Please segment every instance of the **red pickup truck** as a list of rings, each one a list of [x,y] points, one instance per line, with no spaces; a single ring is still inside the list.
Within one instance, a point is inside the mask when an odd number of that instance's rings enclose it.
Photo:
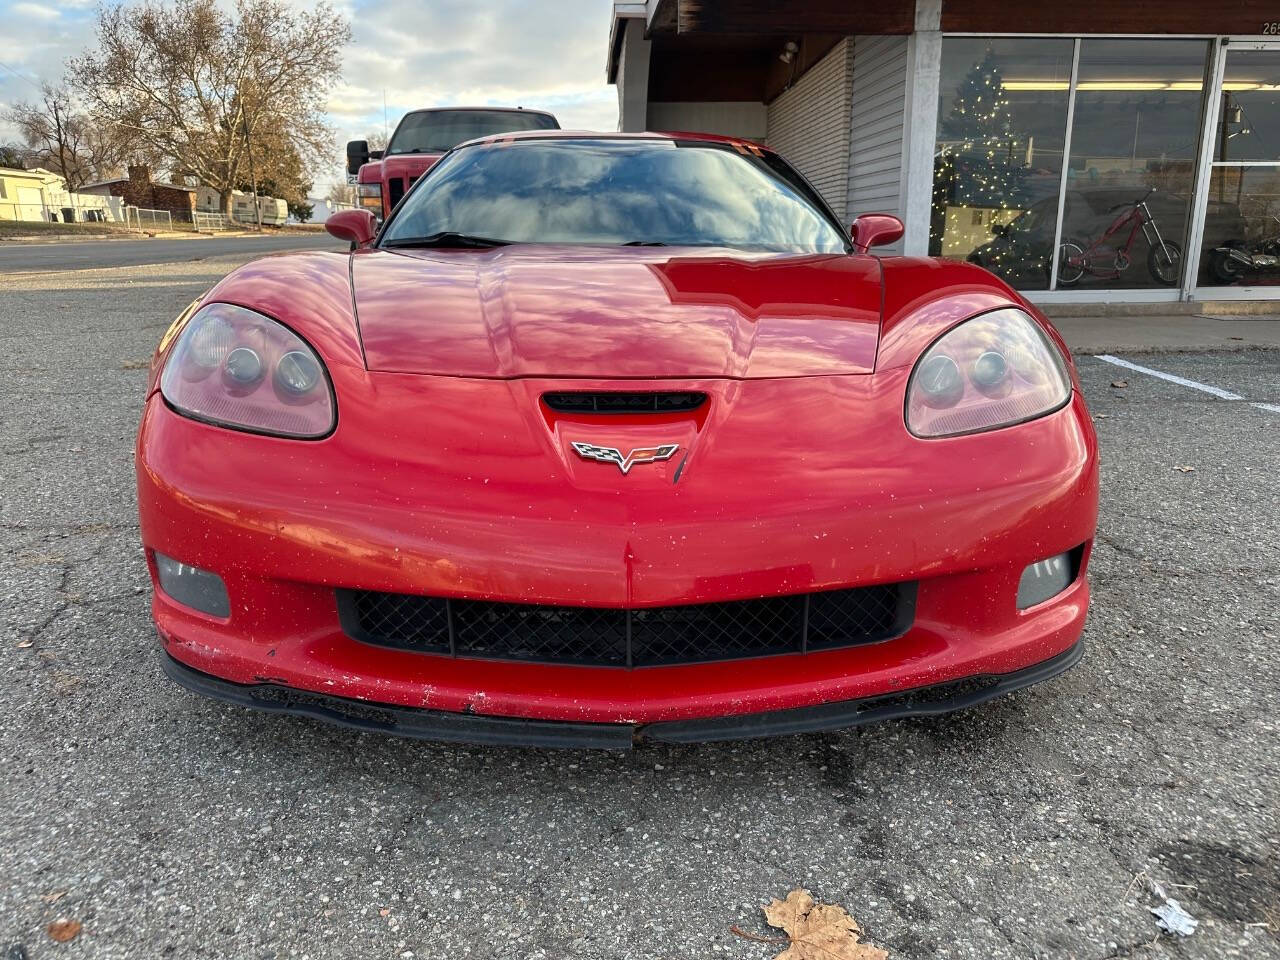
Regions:
[[[458,144],[475,138],[510,132],[537,129],[559,129],[558,120],[550,113],[520,108],[438,108],[413,111],[404,116],[393,133],[385,151],[370,151],[366,140],[350,141],[347,145],[347,172],[356,177],[357,202],[360,208],[370,210],[380,221],[395,207],[412,184],[448,151]]]

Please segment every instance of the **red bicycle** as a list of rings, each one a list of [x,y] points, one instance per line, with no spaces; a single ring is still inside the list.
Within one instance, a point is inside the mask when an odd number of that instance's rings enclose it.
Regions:
[[[1131,255],[1138,233],[1142,233],[1149,247],[1147,265],[1152,278],[1162,285],[1171,286],[1177,284],[1182,256],[1180,245],[1163,237],[1146,201],[1157,191],[1153,187],[1144,197],[1132,204],[1120,204],[1108,212],[1125,211],[1107,229],[1099,239],[1086,246],[1086,242],[1066,241],[1059,246],[1058,280],[1059,286],[1071,286],[1079,282],[1086,273],[1105,279],[1117,279],[1133,264]],[[1127,227],[1128,235],[1122,245],[1110,242]]]

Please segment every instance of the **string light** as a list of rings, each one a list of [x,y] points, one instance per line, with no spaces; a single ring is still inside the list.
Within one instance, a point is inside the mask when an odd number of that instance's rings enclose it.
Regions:
[[[936,163],[933,205],[934,245],[940,250],[947,206],[987,210],[1020,210],[1026,170],[1013,153],[1016,139],[1010,100],[1005,90],[1002,73],[992,50],[988,49],[982,61],[972,66],[958,86],[949,114],[940,124],[941,138],[951,142],[940,154]]]

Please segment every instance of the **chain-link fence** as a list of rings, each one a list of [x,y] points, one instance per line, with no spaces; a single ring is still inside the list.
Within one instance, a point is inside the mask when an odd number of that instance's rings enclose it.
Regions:
[[[0,200],[0,221],[47,221],[48,217],[43,203],[22,203]]]
[[[52,192],[38,200],[17,201],[11,200],[0,200],[0,220],[11,221],[57,223],[124,223],[124,202],[117,197],[71,194],[63,192]]]

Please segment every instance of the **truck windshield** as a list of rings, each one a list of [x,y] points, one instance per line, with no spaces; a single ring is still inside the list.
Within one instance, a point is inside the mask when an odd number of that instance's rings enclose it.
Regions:
[[[467,140],[515,131],[546,129],[558,129],[558,124],[553,116],[540,112],[508,110],[435,110],[407,114],[395,130],[386,152],[391,155],[414,153],[442,153]]]
[[[839,253],[850,249],[843,231],[808,185],[777,155],[718,142],[659,139],[575,139],[547,138],[468,146],[446,157],[421,180],[386,227],[380,242],[388,247],[437,244],[443,238],[482,238],[488,242],[682,246],[718,246],[780,252]]]

